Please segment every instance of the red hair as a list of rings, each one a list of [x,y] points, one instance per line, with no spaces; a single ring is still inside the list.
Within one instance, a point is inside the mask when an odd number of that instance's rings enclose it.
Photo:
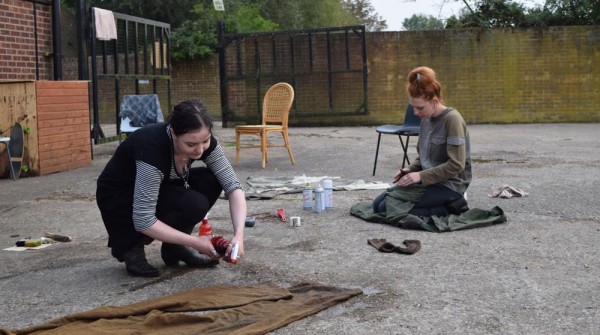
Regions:
[[[429,101],[436,97],[440,100],[442,99],[441,92],[441,84],[437,81],[435,71],[428,67],[422,66],[424,67],[417,67],[410,72],[407,78],[408,82],[407,86],[407,90],[410,97],[415,98],[422,97]]]

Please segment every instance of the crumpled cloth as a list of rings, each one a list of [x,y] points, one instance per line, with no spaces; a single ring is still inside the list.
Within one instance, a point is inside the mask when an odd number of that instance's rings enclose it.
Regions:
[[[332,190],[337,191],[370,190],[371,189],[386,189],[390,187],[389,183],[384,183],[375,181],[371,182],[366,182],[363,180],[355,180],[343,179],[340,177],[332,177],[324,176],[312,177],[304,176],[284,177],[248,177],[245,183],[249,186],[245,190],[246,199],[252,200],[263,199],[271,199],[278,195],[296,193],[301,193],[308,182],[313,188],[319,183],[326,179],[331,179],[333,185]]]
[[[403,243],[406,247],[397,246],[389,242],[385,239],[374,238],[367,240],[367,243],[375,248],[380,252],[391,253],[395,252],[398,253],[411,255],[417,252],[421,249],[421,242],[418,240],[404,240]]]
[[[94,7],[94,16],[96,35],[96,39],[106,41],[110,40],[117,39],[117,33],[116,24],[113,12],[111,11]]]
[[[507,220],[503,210],[497,206],[488,210],[473,208],[459,215],[452,214],[448,216],[440,217],[436,216],[428,217],[421,217],[409,214],[414,205],[420,198],[424,192],[425,188],[422,184],[417,184],[406,187],[400,188],[392,188],[387,191],[385,196],[386,210],[381,212],[375,213],[373,210],[373,201],[362,201],[351,206],[350,214],[357,217],[370,222],[383,223],[389,224],[404,229],[415,229],[424,230],[437,233],[484,227],[506,222]]]
[[[521,189],[505,184],[504,185],[492,187],[489,194],[487,195],[490,197],[509,198],[516,197],[523,197],[528,196],[529,193],[526,192]]]
[[[281,288],[272,283],[243,286],[215,286],[195,289],[122,306],[106,306],[65,316],[40,325],[18,330],[9,330],[0,328],[0,334],[43,334],[72,335],[117,334],[121,335],[136,334],[245,334],[264,334],[279,328],[347,300],[362,293],[361,289],[327,286],[312,282],[302,282],[287,289]]]
[[[142,127],[146,125],[164,121],[164,119],[157,94],[149,94],[145,95],[124,95],[120,107],[120,117],[123,118],[129,117],[130,121],[130,125],[134,127]]]

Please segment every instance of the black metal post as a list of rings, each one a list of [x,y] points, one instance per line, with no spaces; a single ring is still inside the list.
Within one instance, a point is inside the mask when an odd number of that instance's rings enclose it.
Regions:
[[[35,50],[36,70],[36,80],[39,80],[39,62],[38,39],[37,24],[38,26],[37,19],[37,11],[36,4],[34,1],[33,6],[34,27],[34,44]]]
[[[52,18],[53,46],[54,80],[58,81],[62,80],[62,59],[61,36],[61,31],[60,26],[61,22],[60,7],[60,1],[52,1],[52,12],[53,20]]]
[[[219,70],[220,92],[221,109],[222,121],[222,127],[227,129],[228,113],[228,99],[226,87],[227,87],[226,77],[226,73],[225,52],[226,44],[224,40],[224,33],[225,29],[223,21],[218,21],[217,26],[218,43],[219,57]]]
[[[89,76],[88,71],[88,67],[86,47],[87,43],[87,17],[86,0],[78,0],[76,11],[77,31],[77,36],[78,44],[77,42],[78,60],[78,80],[88,80]]]
[[[95,144],[99,144],[100,135],[102,132],[100,125],[99,116],[99,111],[98,94],[99,90],[97,81],[98,77],[96,54],[97,45],[93,27],[94,21],[94,13],[93,9],[90,9],[90,16],[91,24],[89,28],[90,30],[91,50],[91,54],[93,58],[92,63],[92,96],[93,120],[92,135]]]
[[[368,75],[367,58],[366,35],[366,31],[363,25],[361,31],[360,37],[361,35],[361,41],[362,63],[363,82],[364,100],[364,111],[367,115],[369,111],[368,104]]]

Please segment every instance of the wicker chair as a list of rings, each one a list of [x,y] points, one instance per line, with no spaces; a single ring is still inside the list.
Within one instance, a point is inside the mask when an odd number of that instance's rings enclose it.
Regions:
[[[271,147],[286,147],[291,161],[295,166],[295,161],[290,146],[288,131],[288,117],[294,98],[294,90],[292,86],[284,82],[275,84],[267,91],[263,100],[262,117],[262,124],[258,125],[244,125],[236,126],[235,130],[236,136],[236,157],[234,165],[238,165],[241,148],[260,148],[262,155],[262,168],[265,168],[268,157],[267,149]],[[241,135],[255,135],[260,137],[260,145],[253,144],[247,145],[241,145],[240,140]],[[268,135],[273,132],[277,132],[282,134],[283,140],[283,144],[274,144],[269,142]]]

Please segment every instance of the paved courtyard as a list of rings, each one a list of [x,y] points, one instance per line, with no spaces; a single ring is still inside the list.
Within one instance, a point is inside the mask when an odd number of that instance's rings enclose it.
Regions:
[[[334,208],[321,214],[302,210],[301,194],[282,194],[270,200],[249,201],[249,214],[257,217],[256,227],[246,229],[246,255],[236,266],[223,262],[214,269],[170,269],[160,260],[160,243],[154,242],[147,249],[148,260],[162,270],[161,277],[150,279],[128,277],[122,265],[112,258],[106,245],[107,236],[95,203],[95,180],[118,143],[95,145],[92,166],[41,177],[22,178],[18,180],[0,179],[0,242],[4,249],[23,237],[41,237],[46,230],[73,236],[73,242],[56,244],[44,249],[19,252],[0,250],[0,289],[2,293],[0,328],[19,329],[48,321],[61,316],[107,305],[122,305],[196,288],[224,284],[238,285],[272,282],[284,287],[306,280],[342,287],[361,288],[364,294],[277,330],[273,334],[600,334],[600,145],[600,124],[529,124],[525,125],[470,125],[474,179],[468,191],[470,207],[488,209],[499,205],[509,218],[507,223],[484,228],[440,234],[405,230],[386,225],[369,223],[349,215],[349,207],[358,202],[374,198],[381,190],[334,191]],[[356,180],[390,182],[401,160],[398,138],[383,136],[376,177],[371,175],[377,136],[373,127],[344,127],[340,128],[292,128],[289,133],[297,165],[291,165],[285,149],[272,149],[266,169],[261,169],[258,151],[244,151],[236,171],[242,183],[249,177],[330,176]],[[380,253],[366,243],[369,238],[382,238],[399,245],[406,239],[420,239],[423,248],[414,255]],[[218,201],[209,218],[218,233],[230,236],[231,229],[226,201]],[[488,197],[491,187],[506,184],[528,191],[528,197],[505,199]],[[235,158],[234,129],[214,129],[231,161]],[[288,216],[302,216],[302,226],[294,229],[276,219],[276,208],[284,208]],[[414,159],[416,139],[411,138],[409,154]]]

